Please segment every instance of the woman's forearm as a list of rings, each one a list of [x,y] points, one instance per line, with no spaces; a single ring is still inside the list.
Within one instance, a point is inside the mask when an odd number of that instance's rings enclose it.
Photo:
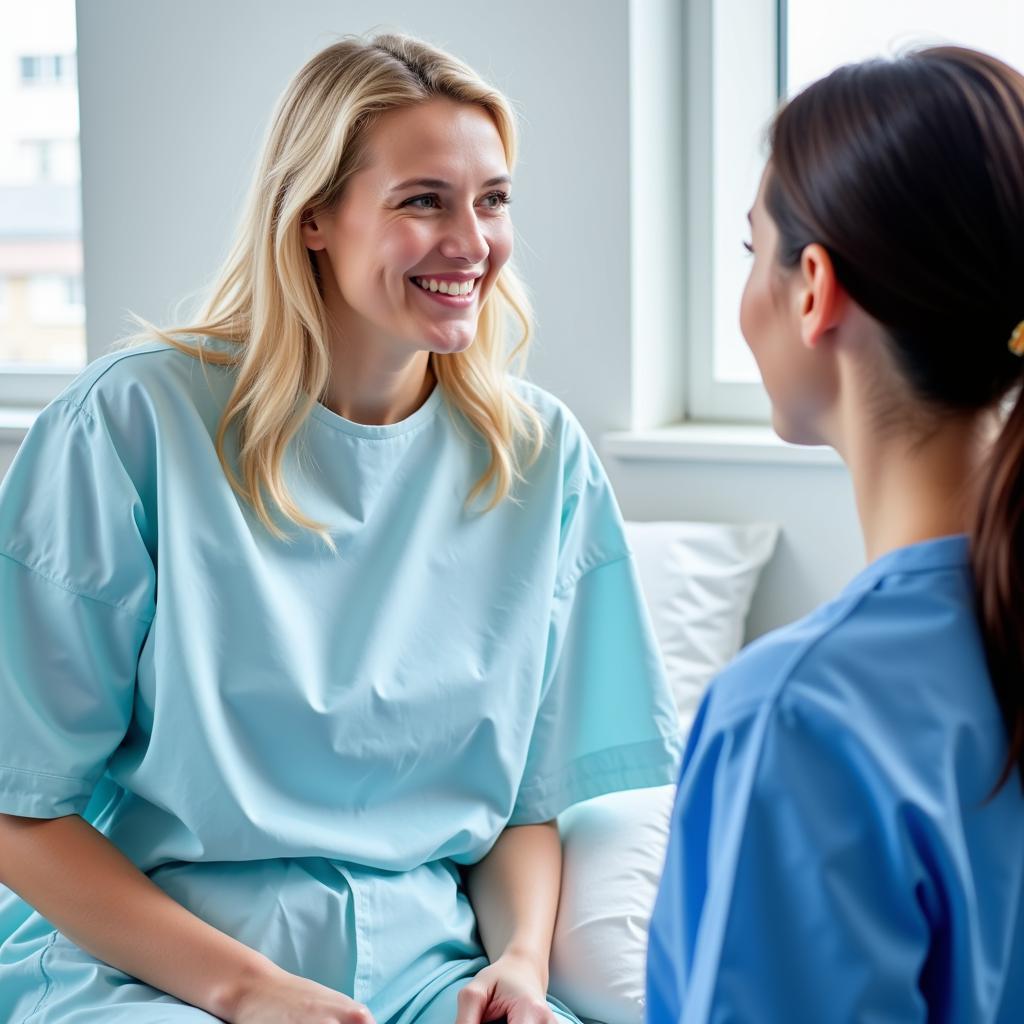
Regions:
[[[253,979],[278,969],[265,957],[198,918],[166,894],[101,834],[76,814],[49,820],[0,815],[0,879],[80,948],[125,973],[219,1017],[231,1020],[237,994]]]
[[[557,820],[541,824],[514,826],[505,829],[486,857],[467,871],[467,890],[476,915],[483,945],[492,963],[502,956],[514,955],[534,961],[546,988],[551,945],[560,892],[562,853]]]

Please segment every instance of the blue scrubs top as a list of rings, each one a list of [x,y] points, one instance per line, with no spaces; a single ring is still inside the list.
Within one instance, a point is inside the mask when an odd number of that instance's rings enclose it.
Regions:
[[[885,554],[856,577],[839,597],[805,619],[755,642],[714,682],[702,706],[684,755],[666,863],[649,934],[647,1015],[649,1024],[703,1024],[709,1022],[933,1021],[1010,1023],[1024,1020],[1024,799],[1017,774],[989,801],[1008,749],[1005,730],[991,685],[975,615],[966,536],[952,536],[914,545]]]
[[[212,441],[234,374],[156,342],[99,358],[37,418],[0,487],[0,812],[43,818],[80,813],[179,902],[282,965],[369,1003],[381,1023],[439,981],[473,974],[482,952],[457,868],[481,860],[506,826],[548,821],[575,802],[609,791],[671,783],[678,766],[677,720],[610,485],[580,426],[561,403],[534,385],[511,382],[544,419],[547,443],[517,495],[488,514],[467,511],[464,500],[488,463],[488,449],[446,401],[440,385],[408,419],[389,425],[358,425],[317,404],[287,451],[285,477],[300,509],[328,527],[339,551],[333,556],[316,535],[289,525],[292,542],[275,540],[228,484]],[[113,1022],[118,999],[127,1021],[148,1020],[141,1003],[160,998],[84,954],[0,886],[0,1020],[19,1020],[39,1003],[55,1021],[85,1009]],[[231,427],[227,455],[237,473],[237,432]]]

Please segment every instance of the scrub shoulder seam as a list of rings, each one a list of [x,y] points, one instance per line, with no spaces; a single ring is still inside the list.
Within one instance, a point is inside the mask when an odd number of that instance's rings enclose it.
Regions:
[[[173,346],[161,341],[153,341],[146,344],[105,353],[87,366],[75,383],[81,385],[80,401],[76,401],[67,394],[59,396],[59,400],[84,413],[94,420],[90,412],[84,408],[84,403],[101,379],[116,366],[128,358],[165,353],[175,353],[186,358],[197,358],[186,354]],[[105,361],[106,365],[99,366]]]

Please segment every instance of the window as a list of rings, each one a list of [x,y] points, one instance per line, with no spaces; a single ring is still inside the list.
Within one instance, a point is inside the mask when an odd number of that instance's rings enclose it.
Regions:
[[[788,0],[788,35],[785,85],[787,94],[791,95],[840,64],[880,55],[892,55],[904,48],[952,42],[991,53],[1017,68],[1024,67],[1024,6],[1017,0],[976,0],[968,5],[961,0],[860,0],[857,5],[823,5],[812,0]]]
[[[1018,68],[1024,68],[1024,5],[1017,0],[898,0],[863,0],[856,4],[823,4],[816,0],[700,0],[691,5],[690,89],[699,99],[695,110],[691,95],[690,149],[709,154],[704,164],[690,169],[689,293],[690,297],[688,407],[691,419],[767,421],[769,407],[754,364],[739,330],[738,308],[750,261],[740,246],[748,234],[745,216],[755,194],[765,158],[765,130],[778,103],[841,64],[876,56],[892,56],[911,46],[953,42],[990,52]]]
[[[689,418],[702,420],[767,421],[770,409],[754,365],[739,330],[738,303],[750,264],[740,243],[749,236],[745,215],[754,197],[764,161],[763,133],[778,103],[780,74],[780,6],[778,0],[698,0],[690,5],[689,42],[689,146],[688,317],[689,349],[687,408]]]
[[[80,179],[78,139],[49,139],[33,138],[20,141],[20,158],[13,166],[19,179],[39,182],[48,181],[58,181],[77,185]]]
[[[0,80],[0,211],[0,405],[43,404],[51,399],[86,362],[82,266],[75,7],[74,0],[34,0],[31,18],[18,5],[0,4],[0,66],[10,69]]]
[[[84,319],[84,305],[82,301],[82,288],[80,276],[64,274],[41,274],[28,277],[28,292],[30,312],[34,322],[41,327],[63,324],[81,324]]]

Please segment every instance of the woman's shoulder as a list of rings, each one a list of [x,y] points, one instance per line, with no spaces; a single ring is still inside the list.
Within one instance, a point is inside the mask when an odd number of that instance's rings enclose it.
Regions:
[[[524,402],[537,413],[549,433],[560,440],[581,443],[586,442],[586,435],[579,421],[566,402],[536,383],[521,377],[509,375],[507,379],[508,386],[514,395]]]
[[[926,570],[907,571],[897,558],[885,571],[871,567],[860,574],[836,597],[803,618],[754,641],[713,682],[709,696],[711,725],[730,731],[761,715],[767,723],[788,728],[838,728],[849,734],[861,734],[868,747],[926,735],[938,743],[958,730],[998,724],[1000,718],[993,696],[973,606],[969,571],[958,563],[935,565]]]
[[[606,483],[603,468],[594,446],[579,420],[565,401],[535,383],[519,377],[509,376],[508,381],[511,391],[535,412],[543,426],[544,436],[543,456],[535,467],[537,471],[554,470],[560,475],[567,493],[580,492],[595,486],[602,490]]]
[[[78,410],[93,418],[102,420],[127,415],[137,420],[141,406],[165,405],[176,401],[194,405],[197,401],[223,389],[224,368],[220,365],[200,358],[160,339],[111,350],[90,362],[59,395],[57,400]],[[206,352],[214,348],[207,339],[188,338],[186,344],[195,345],[198,351]]]
[[[182,350],[164,341],[156,340],[115,349],[97,357],[41,412],[33,427],[36,433],[66,430],[84,421],[101,430],[117,444],[137,447],[169,431],[200,429],[209,434],[214,431],[231,389],[231,378],[225,367]],[[201,350],[207,347],[201,339],[195,339]]]

